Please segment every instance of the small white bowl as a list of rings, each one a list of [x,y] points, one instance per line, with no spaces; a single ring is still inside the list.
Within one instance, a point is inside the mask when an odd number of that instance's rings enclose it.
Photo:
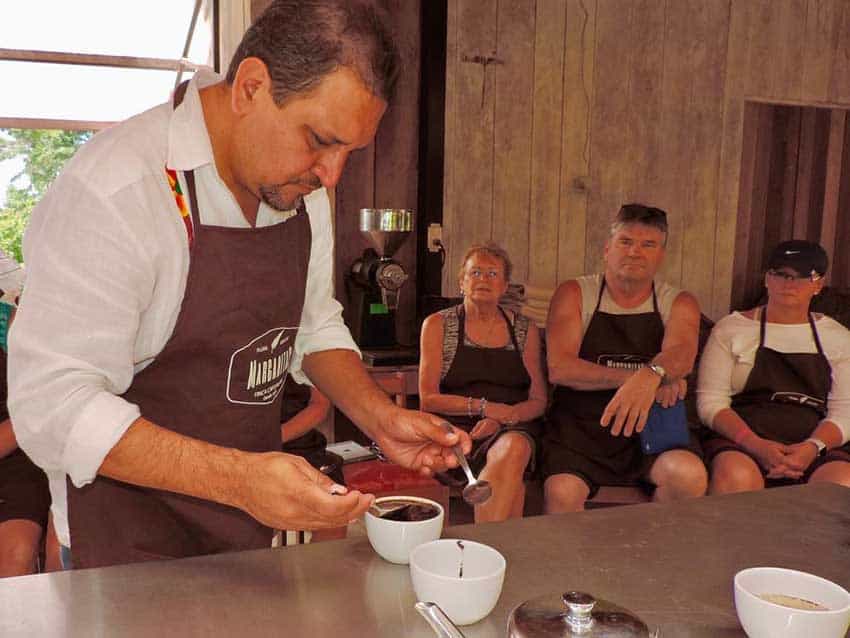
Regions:
[[[463,578],[459,577],[461,554],[457,539],[442,539],[418,546],[410,553],[410,571],[414,590],[419,601],[436,603],[456,625],[468,625],[483,619],[493,610],[500,596],[505,575],[506,561],[502,554],[489,546],[476,542],[463,540]]]
[[[398,564],[408,564],[409,555],[412,550],[419,545],[439,538],[441,534],[444,520],[444,509],[438,502],[420,497],[399,495],[382,497],[375,500],[377,505],[391,501],[403,501],[419,503],[437,508],[438,512],[437,516],[421,521],[397,521],[385,519],[375,515],[369,509],[364,516],[365,524],[368,538],[373,548],[381,557],[390,562]]]
[[[734,599],[739,620],[749,638],[844,638],[850,623],[850,595],[845,589],[830,581],[808,573],[788,569],[768,567],[756,567],[739,571],[734,578]],[[770,602],[761,598],[762,594],[780,594],[799,598],[818,603],[828,608],[829,611],[801,610]]]

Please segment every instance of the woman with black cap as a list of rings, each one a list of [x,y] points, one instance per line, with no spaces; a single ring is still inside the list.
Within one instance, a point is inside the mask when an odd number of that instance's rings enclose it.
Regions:
[[[780,243],[771,253],[765,278],[768,297],[767,305],[742,312],[735,312],[716,323],[702,356],[699,372],[698,407],[701,420],[713,431],[704,445],[711,475],[709,494],[755,490],[767,486],[820,481],[850,485],[850,332],[832,318],[809,311],[811,299],[822,291],[829,259],[822,247],[809,241],[795,240]]]

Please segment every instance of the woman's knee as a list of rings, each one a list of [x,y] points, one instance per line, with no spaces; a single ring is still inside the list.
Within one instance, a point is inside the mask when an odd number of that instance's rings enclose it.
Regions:
[[[850,487],[850,462],[840,461],[831,461],[823,465],[813,472],[808,482],[830,482]]]
[[[492,467],[501,466],[508,466],[524,470],[531,458],[532,451],[530,442],[526,436],[515,432],[511,432],[501,435],[487,452],[487,465]]]

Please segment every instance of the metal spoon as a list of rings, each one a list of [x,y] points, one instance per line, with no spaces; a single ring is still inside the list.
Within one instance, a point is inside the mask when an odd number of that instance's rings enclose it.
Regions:
[[[416,602],[415,608],[426,620],[434,630],[439,638],[464,638],[464,634],[460,630],[448,617],[436,603],[430,602]]]
[[[384,507],[383,504],[375,503],[369,506],[369,511],[374,515],[381,518],[391,513],[398,512],[409,508],[413,505],[410,503],[397,503],[388,507]]]
[[[492,496],[492,489],[488,481],[477,479],[473,474],[469,466],[460,444],[456,444],[453,448],[454,453],[467,478],[468,482],[467,486],[463,489],[462,494],[464,501],[471,505],[478,505],[487,501]],[[445,423],[444,428],[449,432],[455,431],[450,424]]]

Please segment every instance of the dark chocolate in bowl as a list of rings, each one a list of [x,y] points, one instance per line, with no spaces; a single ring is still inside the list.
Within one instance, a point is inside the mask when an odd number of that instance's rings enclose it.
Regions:
[[[439,509],[433,505],[425,503],[410,501],[403,499],[381,501],[381,510],[388,510],[377,516],[381,519],[404,522],[417,522],[427,520],[435,517],[439,515]]]

